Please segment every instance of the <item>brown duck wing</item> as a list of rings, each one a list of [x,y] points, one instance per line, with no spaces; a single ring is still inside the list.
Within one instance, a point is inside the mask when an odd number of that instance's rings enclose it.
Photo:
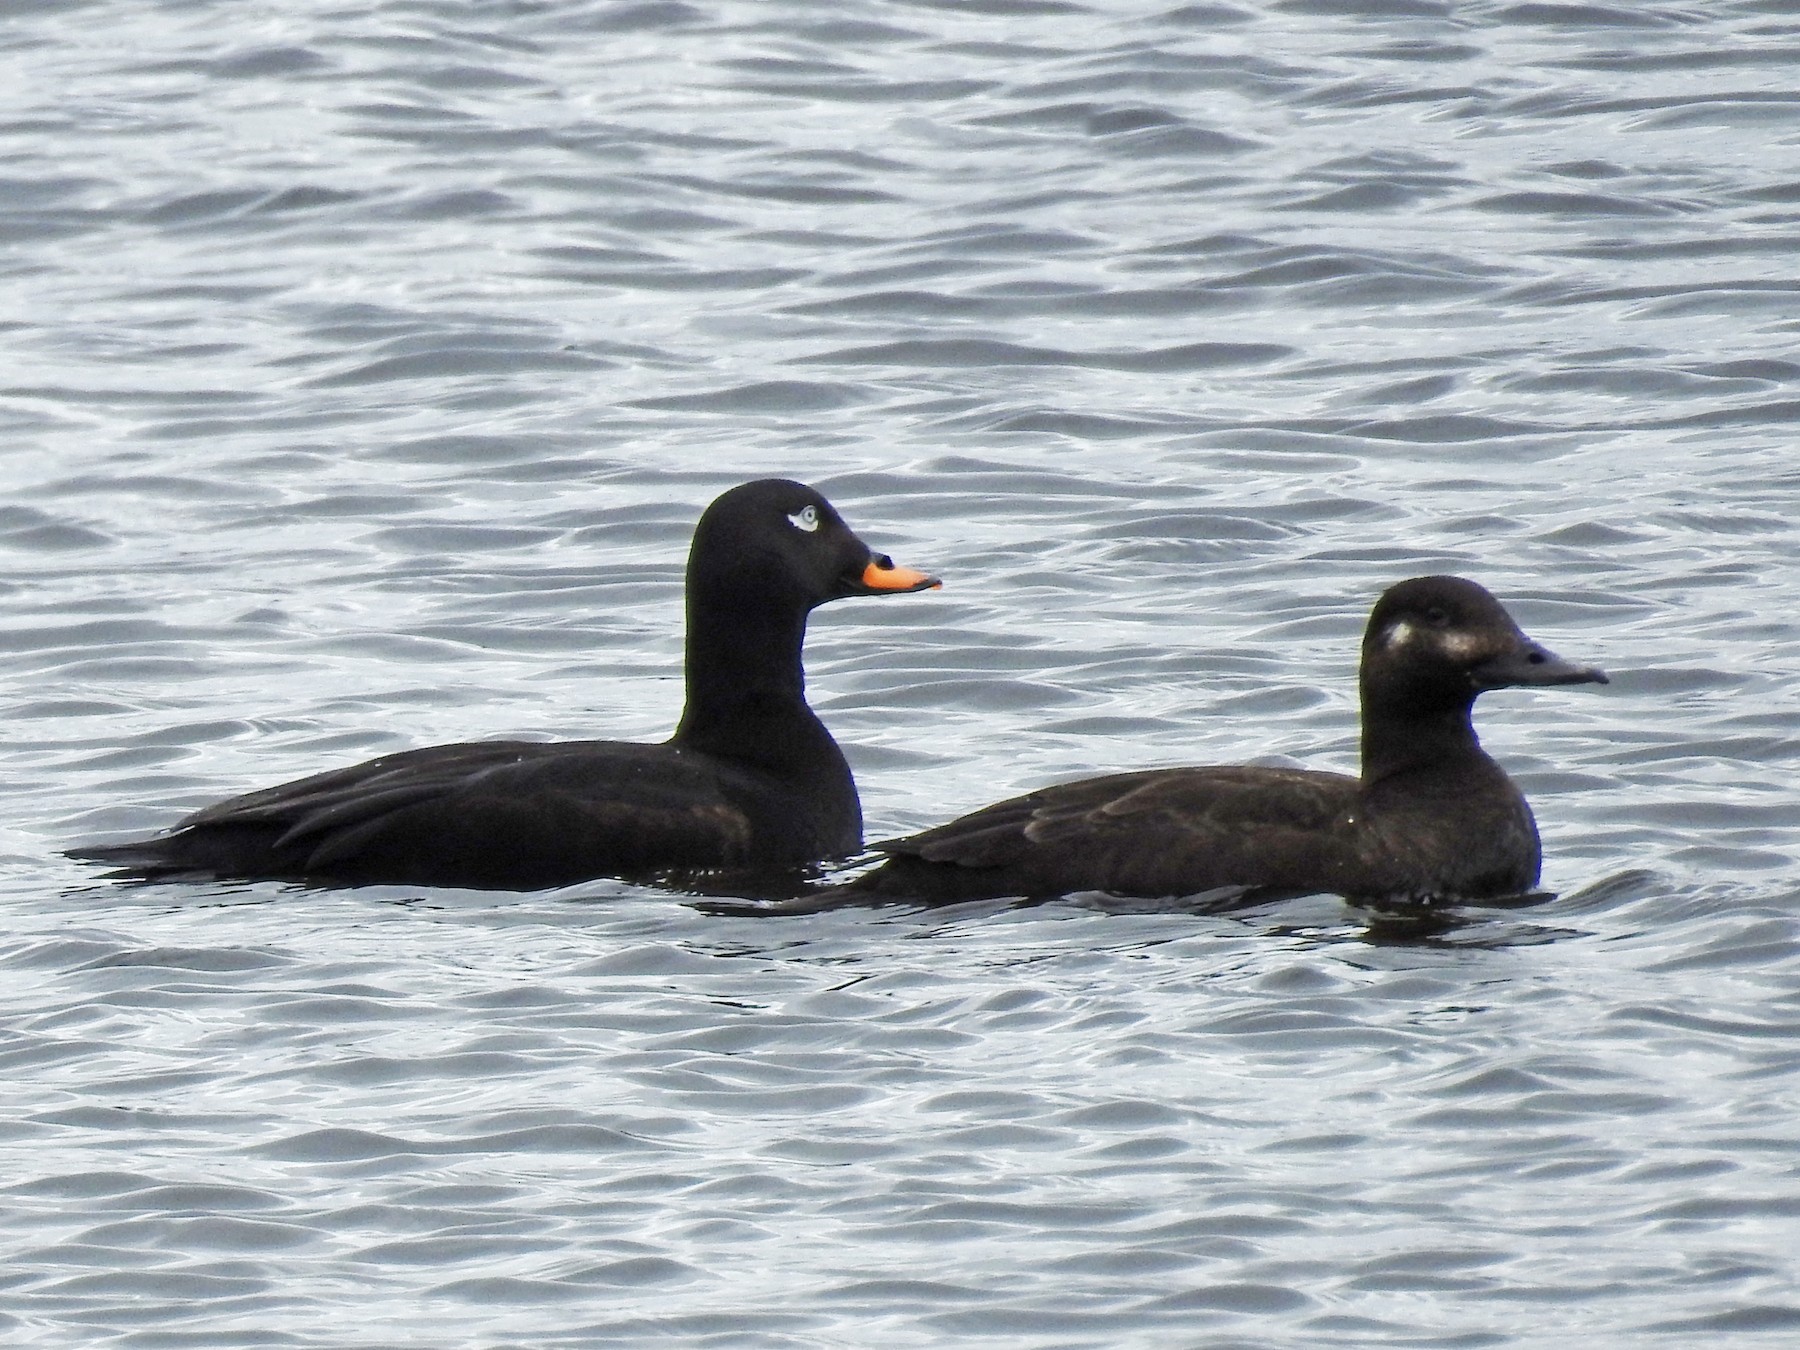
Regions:
[[[1038,896],[1090,889],[1145,896],[1192,894],[1221,888],[1329,890],[1356,865],[1352,835],[1358,781],[1341,775],[1252,766],[1132,772],[1058,785],[999,803],[917,835],[877,846],[893,860],[869,879],[875,890],[930,895],[934,889],[961,898],[1020,894]]]

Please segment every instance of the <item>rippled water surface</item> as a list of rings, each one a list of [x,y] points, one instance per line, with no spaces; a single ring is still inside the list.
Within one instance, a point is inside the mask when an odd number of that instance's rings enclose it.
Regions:
[[[1800,1336],[1800,821],[1793,784],[1800,713],[1800,21],[1788,3],[877,3],[376,0],[373,4],[17,0],[0,11],[0,690],[8,731],[0,832],[0,1339],[17,1346],[1384,1347],[1790,1345]],[[731,482],[778,473],[817,483],[875,546],[947,576],[944,592],[822,610],[809,640],[812,697],[857,766],[872,837],[919,827],[1025,787],[1111,768],[1268,757],[1352,767],[1354,647],[1370,600],[1400,576],[1450,570],[1483,580],[1550,646],[1613,672],[1610,688],[1490,695],[1479,725],[1537,805],[1554,901],[1410,924],[1324,898],[1221,915],[1099,901],[734,919],[611,882],[540,895],[105,883],[60,849],[160,827],[201,802],[384,751],[466,737],[664,736],[679,710],[681,559],[697,511]]]

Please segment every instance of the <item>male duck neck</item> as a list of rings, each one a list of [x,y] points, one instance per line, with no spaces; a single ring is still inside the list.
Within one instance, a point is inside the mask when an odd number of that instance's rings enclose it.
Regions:
[[[835,745],[806,702],[802,656],[807,614],[783,615],[743,608],[727,613],[695,607],[690,613],[686,657],[686,705],[671,742],[678,746],[778,769],[817,758],[825,746],[828,759],[836,753]]]

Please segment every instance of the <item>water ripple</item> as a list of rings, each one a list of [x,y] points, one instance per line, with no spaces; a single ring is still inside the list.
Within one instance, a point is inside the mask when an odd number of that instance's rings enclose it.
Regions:
[[[11,5],[0,104],[6,502],[0,505],[0,691],[10,728],[5,860],[5,1334],[21,1345],[345,1344],[442,1345],[1172,1344],[1513,1346],[1651,1335],[1769,1343],[1794,1330],[1795,754],[1793,250],[1800,235],[1793,22],[1774,4],[1195,3],[1149,10],[1048,0],[784,7],[738,0],[474,7],[422,0],[222,23],[220,6]],[[58,854],[75,841],[158,827],[205,800],[383,751],[473,736],[666,736],[680,709],[682,555],[695,512],[729,483],[776,472],[816,481],[875,546],[947,576],[920,605],[834,604],[812,621],[809,692],[855,764],[873,837],[1055,779],[1154,764],[1246,760],[1353,768],[1355,646],[1370,597],[1402,574],[1473,573],[1553,646],[1615,672],[1603,694],[1505,692],[1483,700],[1479,727],[1538,807],[1552,898],[1419,917],[1315,899],[1244,909],[1107,900],[735,919],[610,881],[537,896],[245,885],[118,888]]]

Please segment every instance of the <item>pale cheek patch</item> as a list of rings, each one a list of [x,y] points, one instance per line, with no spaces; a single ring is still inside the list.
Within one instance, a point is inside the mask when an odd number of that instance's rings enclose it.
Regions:
[[[1395,651],[1423,641],[1455,662],[1473,664],[1488,657],[1483,639],[1478,635],[1457,631],[1421,630],[1407,620],[1400,620],[1386,629],[1381,643],[1386,650]]]
[[[1489,654],[1482,639],[1474,635],[1457,632],[1451,632],[1440,635],[1440,645],[1443,651],[1460,663],[1475,664],[1487,658]]]

